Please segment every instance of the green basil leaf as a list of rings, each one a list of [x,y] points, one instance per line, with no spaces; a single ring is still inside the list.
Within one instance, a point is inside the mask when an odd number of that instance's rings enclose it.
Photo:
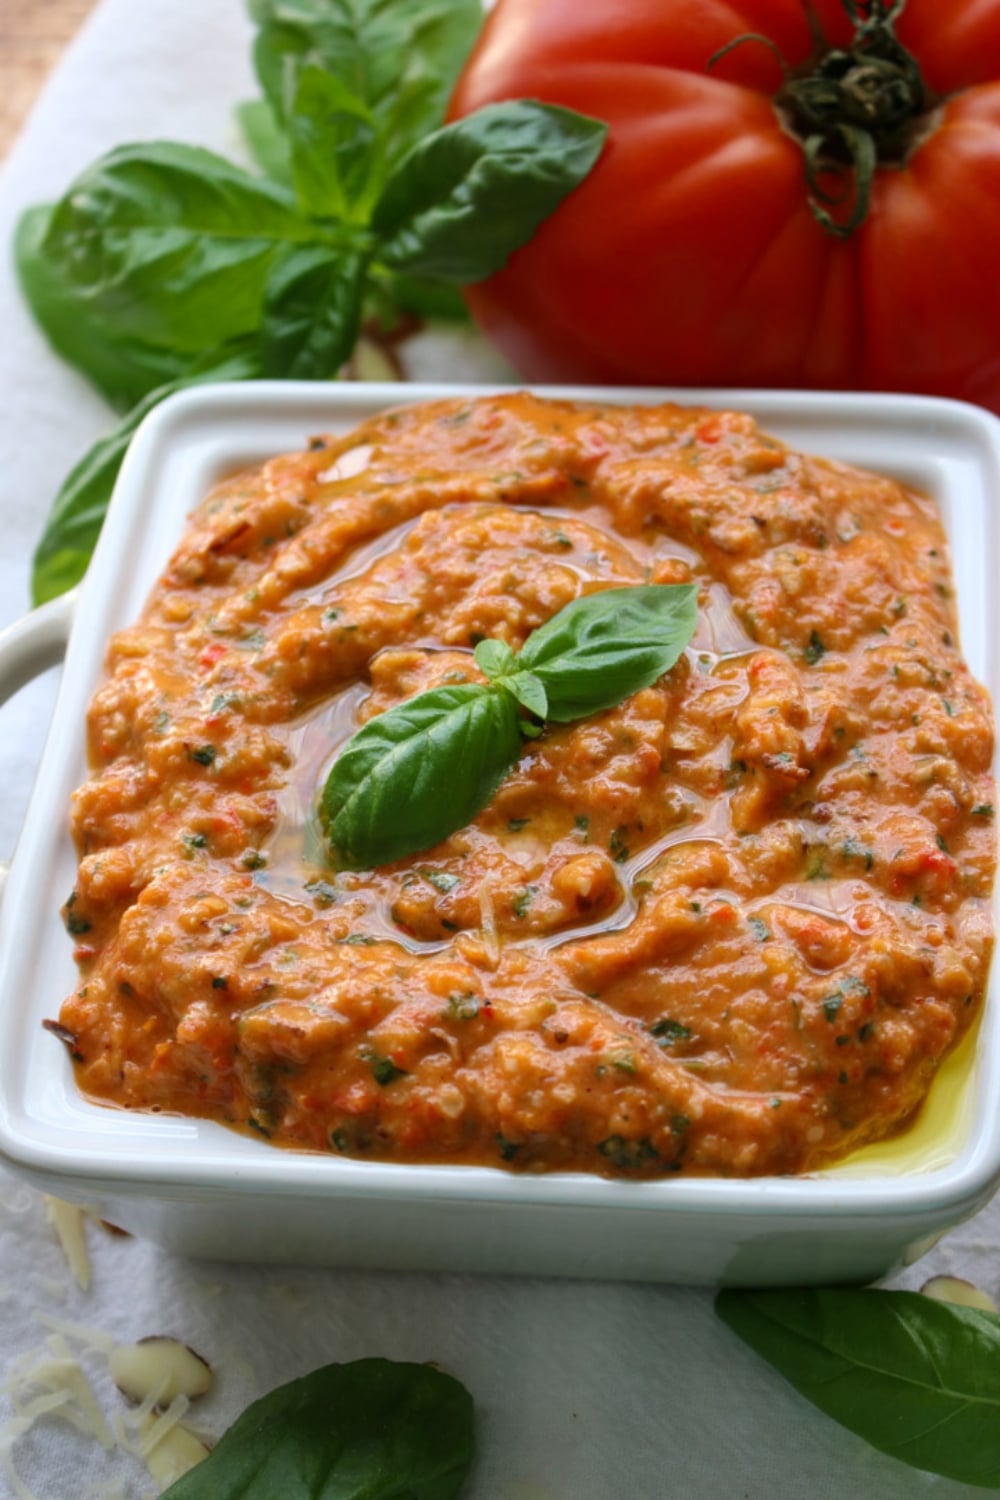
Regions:
[[[247,147],[254,161],[264,175],[283,185],[290,185],[292,180],[290,149],[288,139],[267,99],[254,99],[239,103],[235,109],[235,116]]]
[[[518,657],[518,666],[538,676],[548,695],[548,718],[562,723],[612,707],[631,694],[653,684],[675,664],[693,634],[697,621],[697,585],[651,585],[610,589],[587,595],[568,605],[530,635]]]
[[[163,1500],[457,1500],[473,1456],[473,1407],[470,1395],[457,1380],[427,1365],[366,1359],[330,1365],[280,1387],[251,1405],[230,1427],[206,1459],[169,1487]]]
[[[484,807],[522,748],[515,702],[509,695],[475,684],[437,687],[398,705],[365,723],[334,762],[323,792],[322,812],[335,860],[342,868],[372,868],[429,848],[468,823]]]
[[[349,357],[356,342],[362,310],[368,257],[351,251],[332,250],[324,245],[287,247],[273,266],[266,285],[261,336],[264,375],[274,378],[331,379]]]
[[[190,357],[116,333],[101,316],[77,298],[64,273],[43,250],[53,211],[48,205],[28,209],[20,219],[15,234],[14,255],[21,288],[37,322],[58,354],[87,377],[117,409],[126,409],[157,387],[179,376],[190,362]]]
[[[279,119],[291,116],[300,73],[307,68],[324,69],[369,110],[377,126],[376,176],[380,179],[411,145],[439,124],[456,78],[483,22],[480,0],[310,0],[249,0],[250,15],[260,28],[253,57],[260,82]]]
[[[73,468],[58,493],[34,555],[32,579],[33,602],[38,605],[70,589],[83,577],[100,532],[120,466],[132,437],[140,422],[163,398],[185,387],[210,381],[250,379],[260,375],[259,361],[253,352],[238,350],[223,351],[187,376],[157,388],[136,405],[111,433],[97,442]]]
[[[516,655],[508,644],[498,639],[488,638],[477,643],[474,652],[474,658],[481,671],[489,678],[493,679],[515,670]]]
[[[257,328],[265,279],[282,244],[315,240],[317,228],[302,218],[291,195],[280,186],[250,175],[209,151],[187,146],[156,143],[117,148],[85,171],[53,211],[42,249],[58,269],[77,302],[120,334],[196,354]]]
[[[528,672],[516,672],[510,675],[497,679],[497,685],[513,695],[516,701],[537,717],[544,719],[549,716],[547,692],[539,678]]]
[[[915,1293],[897,1291],[804,1289],[795,1291],[721,1292],[714,1303],[719,1316],[816,1406],[875,1447],[915,1467],[986,1488],[1000,1487],[1000,1315],[948,1305]]]
[[[466,283],[479,281],[499,269],[588,174],[602,151],[608,128],[601,122],[561,108],[528,100],[490,105],[427,136],[397,165],[375,207],[371,225],[380,241],[380,259],[391,268],[415,275]]]
[[[310,215],[366,222],[374,193],[371,183],[377,155],[375,120],[367,106],[334,75],[313,65],[301,70],[288,123],[293,179],[300,205]]]
[[[387,281],[389,294],[394,305],[424,318],[471,324],[471,318],[464,300],[458,288],[442,282],[425,281],[401,275],[397,276],[389,275]]]

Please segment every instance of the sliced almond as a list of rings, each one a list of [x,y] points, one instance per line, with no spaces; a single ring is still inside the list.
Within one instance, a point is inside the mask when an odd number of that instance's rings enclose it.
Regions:
[[[940,1275],[930,1279],[920,1289],[923,1294],[933,1299],[961,1307],[973,1308],[996,1313],[1000,1310],[995,1300],[987,1293],[967,1280],[947,1275]]]
[[[108,1359],[110,1373],[118,1388],[127,1399],[140,1404],[154,1398],[155,1407],[166,1407],[179,1395],[193,1400],[206,1393],[212,1385],[212,1369],[198,1353],[178,1340],[168,1336],[151,1336],[129,1345],[116,1346],[110,1353]]]

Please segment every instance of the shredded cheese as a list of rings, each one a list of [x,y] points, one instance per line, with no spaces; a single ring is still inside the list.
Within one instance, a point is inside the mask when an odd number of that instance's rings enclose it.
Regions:
[[[491,967],[495,969],[500,962],[500,946],[491,886],[488,876],[482,880],[479,897],[481,916],[481,929],[486,956]]]
[[[45,1195],[46,1212],[58,1238],[74,1278],[83,1291],[89,1290],[91,1272],[90,1263],[84,1238],[83,1223],[87,1210],[78,1205],[68,1203],[50,1195]]]
[[[167,1401],[175,1374],[169,1363],[138,1405],[107,1422],[74,1345],[80,1352],[99,1355],[110,1367],[111,1354],[119,1347],[111,1336],[91,1326],[41,1313],[40,1322],[49,1330],[42,1345],[12,1359],[0,1382],[0,1391],[10,1399],[15,1415],[0,1427],[0,1474],[6,1481],[2,1500],[41,1500],[18,1474],[13,1457],[14,1445],[44,1416],[58,1417],[109,1452],[117,1450],[142,1460],[156,1484],[166,1487],[207,1456],[209,1449],[201,1437],[181,1422],[192,1402],[187,1394],[175,1393],[163,1410],[158,1409]],[[126,1500],[123,1489],[91,1491],[90,1500]],[[177,1341],[162,1339],[153,1343],[173,1344]],[[143,1500],[156,1500],[152,1493]]]

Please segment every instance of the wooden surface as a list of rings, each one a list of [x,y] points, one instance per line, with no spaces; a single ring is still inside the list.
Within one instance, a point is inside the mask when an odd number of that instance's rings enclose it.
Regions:
[[[97,0],[0,0],[0,160],[6,154],[52,67],[95,4]]]

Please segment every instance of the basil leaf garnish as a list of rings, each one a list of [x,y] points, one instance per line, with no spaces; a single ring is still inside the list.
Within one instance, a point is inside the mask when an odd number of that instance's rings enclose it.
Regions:
[[[342,868],[372,868],[429,848],[469,822],[487,803],[520,754],[523,738],[537,738],[543,727],[517,713],[519,704],[538,719],[565,721],[607,709],[657,679],[673,666],[693,633],[697,618],[696,584],[613,589],[589,595],[566,606],[530,636],[520,654],[496,638],[480,641],[475,648],[475,662],[490,680],[487,686],[470,684],[441,687],[422,693],[372,719],[350,740],[334,762],[322,794],[322,816],[335,862]]]
[[[538,677],[532,673],[520,671],[498,679],[498,684],[511,694],[519,703],[531,713],[543,719],[549,716],[549,707],[546,689]]]
[[[280,245],[317,238],[315,229],[301,215],[292,196],[277,184],[256,178],[209,151],[185,145],[152,143],[120,147],[104,156],[81,175],[53,211],[42,249],[71,285],[75,300],[123,334],[194,354],[257,329],[262,289]]]
[[[488,638],[475,645],[474,658],[481,671],[491,680],[516,670],[516,655],[508,644],[498,639]]]
[[[368,1358],[345,1364],[332,1364],[282,1386],[252,1404],[226,1432],[206,1459],[174,1483],[165,1493],[164,1500],[377,1500],[457,1500],[472,1460],[474,1412],[470,1394],[457,1380],[427,1365]]]
[[[612,706],[653,683],[674,665],[693,634],[697,618],[697,585],[651,585],[611,589],[585,596],[563,609],[530,636],[518,658],[519,667],[530,670],[542,682],[548,697],[548,718],[562,723]]]
[[[512,252],[528,241],[539,225],[588,173],[602,151],[608,128],[603,123],[561,108],[530,101],[512,101],[488,106],[425,137],[398,165],[374,209],[372,227],[380,241],[379,259],[392,268],[413,275],[471,284],[503,267]]]
[[[522,748],[517,709],[511,696],[481,686],[466,684],[435,688],[396,706],[368,722],[350,741],[334,764],[323,793],[323,816],[337,863],[344,868],[370,868],[428,848],[467,823],[486,804]]]
[[[334,250],[322,245],[289,246],[273,265],[265,289],[261,332],[263,371],[267,377],[316,380],[334,377],[354,347],[360,322],[368,257],[349,250]]]
[[[946,1304],[920,1294],[901,1291],[830,1289],[750,1292],[722,1291],[714,1303],[720,1318],[816,1406],[875,1447],[915,1467],[986,1488],[1000,1487],[1000,1315]]]

